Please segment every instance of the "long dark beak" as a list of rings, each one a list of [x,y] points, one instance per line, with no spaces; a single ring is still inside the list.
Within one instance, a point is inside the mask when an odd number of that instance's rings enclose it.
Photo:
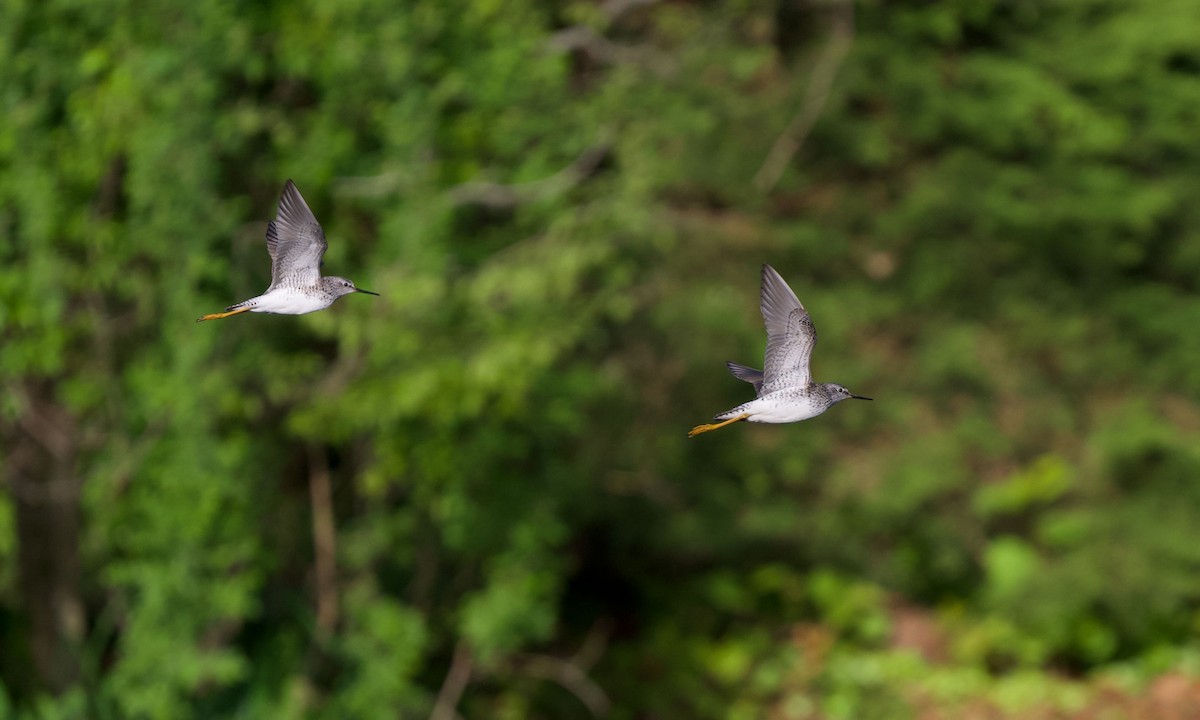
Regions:
[[[360,288],[356,288],[357,292],[371,295],[375,296],[379,296],[379,293],[374,292],[366,290]]]
[[[850,397],[854,399],[873,401],[873,398],[862,396],[855,395],[851,394]]]

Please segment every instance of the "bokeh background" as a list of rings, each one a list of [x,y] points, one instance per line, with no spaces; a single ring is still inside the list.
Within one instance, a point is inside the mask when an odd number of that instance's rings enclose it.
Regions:
[[[35,718],[523,718],[944,719],[1200,718],[1200,67],[1200,4],[1183,0],[624,0],[236,1],[6,0],[0,13],[0,716]],[[820,335],[814,375],[872,397],[795,426],[738,425],[688,440],[686,430],[753,395],[722,362],[759,363],[764,343],[757,293],[762,262],[776,266],[813,313]],[[263,291],[270,277],[263,235],[285,178],[295,179],[331,238],[325,267],[383,295],[345,297],[328,311],[302,317],[247,315],[197,326],[194,318]]]

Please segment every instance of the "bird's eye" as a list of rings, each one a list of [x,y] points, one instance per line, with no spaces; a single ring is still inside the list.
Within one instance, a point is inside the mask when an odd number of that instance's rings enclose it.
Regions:
[[[349,287],[350,285],[350,283],[348,282],[343,282],[343,284],[345,287]]]

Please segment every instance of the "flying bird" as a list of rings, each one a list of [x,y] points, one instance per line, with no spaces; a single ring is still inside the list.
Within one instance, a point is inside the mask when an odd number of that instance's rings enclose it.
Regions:
[[[264,294],[227,307],[225,312],[203,315],[197,322],[224,318],[246,312],[259,312],[298,315],[328,308],[341,296],[354,293],[379,294],[355,286],[351,280],[334,276],[322,277],[319,271],[328,246],[322,227],[290,178],[283,188],[276,218],[268,223],[266,235],[267,248],[272,261],[272,283]]]
[[[762,270],[761,310],[768,336],[763,371],[733,362],[727,362],[727,367],[734,376],[753,385],[758,396],[754,399],[715,416],[716,423],[696,426],[688,433],[690,437],[741,421],[768,423],[788,423],[809,419],[821,414],[833,405],[846,399],[873,400],[853,393],[837,383],[813,383],[809,365],[817,334],[810,316],[792,290],[774,268],[764,263]]]

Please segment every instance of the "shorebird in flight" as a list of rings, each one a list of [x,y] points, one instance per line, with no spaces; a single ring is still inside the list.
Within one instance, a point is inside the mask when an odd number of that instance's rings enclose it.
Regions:
[[[379,294],[356,287],[352,281],[336,276],[322,277],[319,271],[328,246],[322,228],[293,182],[289,178],[282,191],[276,219],[268,223],[266,238],[267,249],[272,260],[272,283],[264,294],[227,307],[225,312],[203,315],[197,322],[224,318],[246,312],[258,312],[299,315],[327,308],[341,296],[354,293]]]
[[[715,416],[716,423],[696,426],[688,433],[690,437],[741,421],[768,423],[789,423],[808,419],[821,414],[833,405],[846,399],[873,400],[853,393],[837,383],[813,383],[809,365],[817,334],[810,316],[783,278],[769,265],[763,265],[762,273],[761,309],[768,336],[763,371],[728,361],[727,366],[735,377],[754,385],[757,395],[755,399]]]

